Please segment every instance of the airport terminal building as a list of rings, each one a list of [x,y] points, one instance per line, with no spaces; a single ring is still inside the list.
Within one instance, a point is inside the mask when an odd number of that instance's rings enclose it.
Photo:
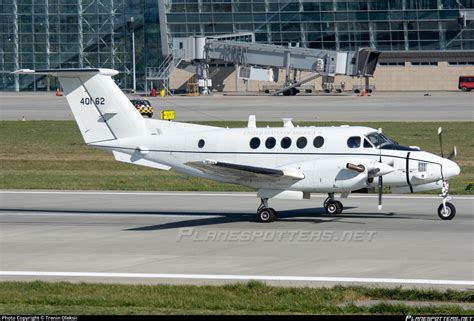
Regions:
[[[146,68],[159,68],[170,51],[173,37],[204,36],[254,32],[256,42],[286,46],[290,44],[307,48],[348,51],[371,47],[382,52],[373,82],[378,90],[456,90],[459,75],[474,75],[474,0],[357,0],[353,1],[331,0],[310,1],[306,0],[245,0],[239,1],[219,0],[0,0],[0,90],[53,90],[57,84],[54,79],[14,76],[9,73],[15,69],[74,68],[94,67],[113,68],[122,72],[117,81],[123,89],[132,89],[132,73],[135,60],[138,90],[143,89]],[[233,92],[237,87],[233,66],[215,66],[214,77],[221,78],[221,90]],[[189,70],[175,69],[171,76],[171,87],[183,88],[193,75]],[[349,86],[359,80],[346,77],[340,77]],[[261,84],[253,83],[248,90],[258,90]]]

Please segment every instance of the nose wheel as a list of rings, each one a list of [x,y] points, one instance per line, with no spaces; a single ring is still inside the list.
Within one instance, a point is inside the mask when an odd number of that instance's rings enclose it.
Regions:
[[[329,195],[324,202],[324,206],[326,214],[340,214],[342,213],[344,208],[342,203],[340,201],[334,200],[334,193],[330,193],[327,195]]]
[[[448,195],[449,189],[449,185],[448,181],[443,181],[442,192],[443,193],[439,195],[442,197],[442,204],[439,205],[438,210],[438,216],[443,220],[449,220],[453,219],[456,213],[456,209],[454,205],[452,203],[448,202],[452,198]]]
[[[258,209],[257,210],[257,220],[262,223],[269,223],[275,221],[277,218],[277,213],[275,209],[271,208],[268,207],[268,199],[266,198],[261,198],[261,203]]]

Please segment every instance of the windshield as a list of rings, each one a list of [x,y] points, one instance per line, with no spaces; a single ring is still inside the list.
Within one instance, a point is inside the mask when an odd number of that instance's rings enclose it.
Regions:
[[[396,145],[398,145],[398,143],[386,136],[382,134],[377,132],[373,132],[366,135],[366,136],[373,145],[377,148],[379,148],[385,145],[391,144]]]
[[[373,132],[366,135],[366,137],[376,148],[383,149],[398,150],[415,151],[420,150],[411,147],[407,147],[399,145],[398,142],[397,142],[390,138],[382,134],[377,132]]]

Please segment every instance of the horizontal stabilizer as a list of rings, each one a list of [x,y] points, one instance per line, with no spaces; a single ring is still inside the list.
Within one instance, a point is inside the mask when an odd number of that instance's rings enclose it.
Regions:
[[[145,166],[155,168],[162,170],[170,170],[171,168],[169,166],[148,160],[143,158],[139,155],[137,154],[141,154],[139,150],[135,151],[132,155],[125,153],[117,151],[113,151],[113,154],[116,160],[119,161],[132,164]]]

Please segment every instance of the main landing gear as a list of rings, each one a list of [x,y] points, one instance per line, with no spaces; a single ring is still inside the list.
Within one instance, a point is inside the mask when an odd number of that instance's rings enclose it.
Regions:
[[[340,201],[334,200],[334,193],[329,193],[328,196],[324,202],[324,207],[327,214],[340,214],[342,213],[344,208],[342,203]]]
[[[268,207],[268,198],[262,198],[261,203],[257,210],[257,221],[264,223],[269,223],[277,220],[277,213],[275,209]],[[334,200],[334,193],[329,193],[327,198],[324,202],[324,207],[327,214],[341,214],[344,208],[342,203],[340,201]]]
[[[257,210],[257,218],[259,222],[265,223],[269,223],[275,221],[277,218],[277,213],[275,209],[271,208],[268,207],[268,198],[261,198],[261,203]]]
[[[439,205],[438,210],[438,216],[443,220],[449,220],[453,219],[456,213],[456,209],[454,205],[451,203],[446,201],[451,200],[451,198],[448,194],[449,188],[449,184],[447,181],[443,181],[442,192],[443,193],[439,195],[442,197],[442,204]]]

